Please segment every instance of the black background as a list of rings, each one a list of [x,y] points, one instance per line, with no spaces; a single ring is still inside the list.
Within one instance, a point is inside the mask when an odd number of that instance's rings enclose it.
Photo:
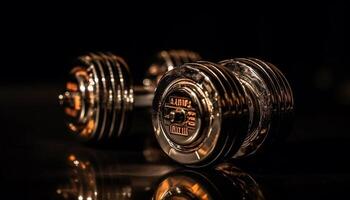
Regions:
[[[334,2],[311,5],[290,4],[280,5],[276,4],[270,5],[249,3],[243,4],[221,5],[215,4],[209,8],[191,7],[179,4],[149,8],[138,3],[133,6],[121,4],[86,4],[89,6],[73,7],[59,5],[26,9],[20,8],[5,15],[2,31],[4,57],[0,82],[3,86],[37,84],[62,83],[68,72],[74,59],[78,56],[89,52],[104,51],[110,51],[124,57],[131,67],[135,80],[141,80],[145,71],[150,64],[151,59],[157,51],[167,49],[187,49],[198,51],[205,59],[215,61],[222,59],[234,57],[257,57],[271,62],[279,66],[289,79],[293,86],[299,111],[326,109],[335,110],[334,105],[349,105],[349,94],[343,90],[349,90],[349,84],[347,76],[347,67],[348,61],[345,57],[346,24],[345,13],[346,7],[344,3]]]
[[[64,130],[59,113],[56,96],[64,86],[64,80],[75,58],[89,52],[110,51],[124,57],[130,66],[135,82],[140,81],[156,52],[165,49],[187,49],[199,52],[203,58],[212,61],[235,57],[257,57],[275,64],[280,68],[292,85],[296,106],[295,127],[289,139],[295,147],[299,145],[305,147],[300,153],[306,153],[305,160],[313,156],[321,160],[330,160],[330,171],[335,172],[345,168],[338,168],[332,164],[343,165],[347,160],[347,148],[350,144],[349,124],[350,98],[349,59],[345,58],[348,35],[346,30],[349,23],[345,18],[346,8],[345,3],[333,2],[310,5],[297,5],[286,3],[282,5],[269,5],[249,3],[245,5],[211,5],[204,8],[177,3],[162,5],[158,8],[137,3],[128,6],[118,3],[112,4],[91,4],[75,7],[67,5],[25,5],[17,6],[2,15],[2,60],[0,77],[1,119],[3,126],[2,140],[6,162],[11,164],[5,165],[5,180],[9,180],[24,175],[17,172],[24,167],[19,163],[29,162],[42,157],[42,138],[48,138],[54,143]],[[306,167],[308,172],[316,168]]]
[[[321,115],[333,114],[346,116],[350,103],[350,84],[347,72],[349,63],[345,56],[347,34],[345,30],[348,22],[345,18],[346,7],[344,2],[330,2],[307,5],[303,4],[269,4],[248,2],[243,4],[222,5],[218,3],[204,7],[181,4],[159,5],[159,7],[138,4],[133,5],[115,4],[85,4],[77,7],[57,5],[26,5],[4,15],[3,40],[4,55],[0,76],[0,83],[5,92],[11,87],[23,88],[27,92],[39,92],[41,87],[63,84],[75,58],[89,52],[110,51],[125,58],[131,68],[135,82],[141,81],[156,52],[166,49],[187,49],[199,52],[203,58],[212,61],[235,57],[257,57],[275,64],[284,72],[293,87],[298,114]],[[347,137],[348,133],[341,132],[341,136]],[[11,100],[5,93],[3,98]],[[30,91],[30,87],[39,87]]]

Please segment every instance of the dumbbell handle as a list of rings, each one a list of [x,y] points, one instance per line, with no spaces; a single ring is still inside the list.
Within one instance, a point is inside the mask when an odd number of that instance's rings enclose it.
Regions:
[[[153,87],[149,87],[140,85],[136,85],[135,87],[134,85],[134,107],[151,107],[154,95],[154,89]]]
[[[151,107],[153,98],[154,96],[154,90],[155,89],[140,85],[136,85],[138,86],[134,86],[133,93],[134,91],[134,107]],[[79,92],[66,91],[62,94],[61,94],[58,96],[60,105],[68,104],[74,107],[74,103],[75,105],[77,102],[76,98],[79,94]]]

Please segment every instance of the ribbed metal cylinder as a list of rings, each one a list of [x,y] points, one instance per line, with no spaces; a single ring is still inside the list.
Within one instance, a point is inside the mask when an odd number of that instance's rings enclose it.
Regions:
[[[166,73],[162,78],[156,91],[153,103],[153,124],[156,136],[161,147],[171,158],[180,163],[191,166],[204,166],[230,158],[244,157],[256,152],[264,142],[268,135],[274,134],[280,130],[282,124],[287,123],[294,106],[292,92],[287,80],[277,68],[269,63],[256,59],[248,59],[241,58],[221,61],[217,64],[211,62],[201,61],[185,64]]]
[[[68,130],[84,141],[95,143],[98,141],[112,142],[114,138],[122,136],[130,126],[130,116],[134,107],[142,108],[137,110],[141,116],[149,115],[145,108],[150,108],[152,103],[155,88],[160,77],[167,71],[177,66],[189,61],[195,61],[200,58],[198,54],[191,51],[183,50],[169,50],[158,53],[154,63],[150,66],[143,85],[134,86],[131,74],[130,75],[128,64],[120,57],[110,53],[92,53],[79,57],[74,64],[70,73],[69,79],[66,84],[65,92],[58,97],[62,105],[67,119],[67,124]],[[135,113],[134,118],[138,117]],[[151,120],[148,117],[150,125]]]
[[[134,103],[133,85],[128,67],[123,59],[112,54],[106,54],[99,53],[95,54],[90,54],[79,57],[70,73],[70,77],[66,84],[66,91],[60,97],[61,103],[63,104],[65,113],[67,117],[67,126],[70,131],[77,134],[78,137],[86,141],[97,140],[104,140],[113,137],[119,136],[124,130]]]

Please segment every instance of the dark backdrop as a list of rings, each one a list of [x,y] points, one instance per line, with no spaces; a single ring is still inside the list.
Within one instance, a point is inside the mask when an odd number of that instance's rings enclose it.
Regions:
[[[57,95],[64,86],[64,80],[68,73],[75,58],[88,52],[109,51],[123,56],[129,64],[136,82],[140,81],[149,65],[152,57],[157,51],[165,49],[189,49],[199,52],[203,58],[213,61],[234,57],[257,57],[275,64],[285,73],[293,88],[296,104],[296,121],[301,127],[297,134],[299,138],[312,140],[316,138],[349,139],[347,127],[350,98],[349,60],[346,56],[348,34],[346,30],[349,23],[345,18],[346,7],[344,2],[328,2],[309,5],[301,4],[280,4],[268,5],[249,2],[242,5],[237,4],[227,5],[214,4],[203,8],[177,3],[155,7],[138,3],[134,5],[112,4],[81,4],[80,6],[35,4],[15,6],[2,14],[2,58],[0,78],[2,109],[1,113],[5,123],[5,132],[13,132],[13,126],[9,126],[9,122],[26,121],[24,115],[15,113],[29,112],[27,108],[36,108],[34,113],[44,117],[40,105],[50,105],[52,110],[57,108]],[[49,123],[60,124],[59,120],[44,119]],[[13,133],[9,137],[19,139]],[[21,107],[27,105],[25,109]]]
[[[257,57],[275,64],[284,72],[291,83],[294,90],[298,113],[347,115],[345,110],[349,108],[350,100],[350,81],[347,75],[349,62],[345,57],[346,40],[348,35],[345,31],[348,23],[345,18],[346,5],[340,2],[328,2],[309,5],[301,4],[278,4],[270,5],[251,3],[224,5],[216,4],[201,8],[179,3],[156,7],[135,3],[135,5],[125,5],[121,3],[109,4],[85,4],[77,7],[57,5],[23,5],[3,15],[3,59],[0,76],[0,84],[5,91],[12,87],[47,86],[51,84],[62,85],[74,59],[78,56],[88,52],[103,51],[110,51],[124,57],[130,65],[135,81],[141,80],[153,56],[157,51],[165,49],[188,49],[197,51],[205,58],[213,61],[233,57]],[[10,97],[4,94],[5,99]]]
[[[350,143],[349,126],[350,96],[349,61],[346,56],[349,22],[345,18],[346,8],[345,3],[331,2],[310,5],[283,3],[283,5],[269,5],[249,3],[242,5],[215,5],[204,8],[194,7],[175,2],[157,7],[136,3],[130,7],[119,3],[98,5],[86,3],[76,7],[65,5],[23,4],[14,6],[1,14],[1,36],[2,59],[0,77],[0,103],[2,128],[1,147],[5,147],[5,158],[9,170],[5,171],[8,179],[18,176],[24,160],[30,162],[36,157],[43,157],[42,153],[46,151],[42,145],[46,143],[42,138],[49,138],[53,143],[63,136],[65,129],[60,115],[56,96],[64,86],[64,80],[70,69],[70,65],[77,56],[93,51],[110,51],[124,57],[129,64],[136,82],[141,79],[150,63],[151,58],[157,51],[165,49],[189,49],[199,52],[203,58],[213,61],[234,57],[257,57],[275,64],[284,72],[292,86],[296,103],[295,127],[289,140],[296,142],[296,147],[302,143],[308,149],[304,161],[313,156],[321,159],[325,156],[328,160],[334,156],[340,160],[331,159],[338,166],[342,166],[344,159],[348,157],[346,148]]]
[[[334,110],[334,105],[348,105],[350,97],[349,90],[350,85],[347,73],[347,66],[349,62],[345,57],[345,47],[346,34],[345,3],[328,2],[323,4],[307,5],[298,4],[268,5],[249,3],[242,5],[216,5],[209,8],[190,7],[180,4],[149,8],[145,5],[126,6],[122,4],[100,5],[90,4],[86,7],[54,6],[41,5],[36,8],[18,8],[14,11],[4,15],[2,32],[4,59],[8,64],[1,67],[0,84],[4,86],[36,84],[62,83],[70,68],[70,64],[75,57],[91,51],[110,51],[125,57],[131,67],[135,80],[140,80],[149,64],[151,57],[158,51],[164,49],[183,48],[197,51],[206,59],[215,61],[225,58],[245,56],[254,56],[271,62],[279,66],[289,79],[294,89],[299,111],[314,110]]]

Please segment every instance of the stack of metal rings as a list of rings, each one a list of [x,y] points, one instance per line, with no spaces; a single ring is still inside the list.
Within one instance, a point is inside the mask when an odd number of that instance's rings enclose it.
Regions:
[[[143,80],[143,84],[146,86],[150,86],[154,88],[156,88],[160,79],[166,72],[171,70],[175,67],[180,66],[185,63],[197,61],[201,59],[200,55],[197,53],[192,51],[186,50],[165,50],[158,52],[154,61],[148,69],[146,75],[145,79]]]
[[[156,91],[153,103],[153,123],[156,136],[161,147],[171,158],[180,163],[192,166],[204,166],[230,158],[244,157],[257,151],[269,134],[280,128],[279,124],[283,123],[294,107],[292,92],[287,81],[279,70],[271,64],[255,59],[231,59],[216,63],[201,61],[185,64],[166,73],[162,78]]]
[[[142,108],[144,110],[151,107],[155,89],[160,78],[165,72],[173,68],[186,62],[193,62],[201,58],[198,54],[191,51],[182,50],[159,51],[155,60],[149,68],[142,85],[133,85],[132,77],[126,63],[122,58],[110,53],[103,53],[89,54],[79,57],[70,73],[70,77],[66,84],[66,89],[64,93],[59,96],[60,102],[64,109],[67,120],[67,124],[69,131],[75,133],[77,137],[85,141],[95,143],[99,141],[114,142],[113,138],[121,136],[130,125],[129,118],[134,107]]]
[[[109,138],[119,136],[125,129],[125,124],[127,123],[134,99],[133,94],[133,86],[129,70],[127,65],[123,59],[112,54],[107,53],[105,54],[100,53],[96,54],[89,54],[78,58],[74,68],[70,71],[70,78],[66,85],[66,90],[63,94],[59,96],[61,104],[64,106],[65,113],[68,118],[67,124],[69,131],[79,134],[79,138],[86,140],[105,140]]]

